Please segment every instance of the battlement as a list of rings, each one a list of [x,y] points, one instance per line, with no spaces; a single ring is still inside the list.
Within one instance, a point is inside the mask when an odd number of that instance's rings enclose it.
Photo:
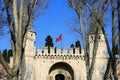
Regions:
[[[35,57],[37,58],[42,57],[42,58],[46,58],[55,59],[53,58],[62,59],[84,59],[84,51],[83,48],[80,52],[80,48],[74,48],[76,49],[71,48],[67,49],[65,48],[61,48],[63,49],[56,47],[58,48],[50,47],[50,51],[48,54],[48,47],[45,47],[43,52],[41,48],[38,49]]]

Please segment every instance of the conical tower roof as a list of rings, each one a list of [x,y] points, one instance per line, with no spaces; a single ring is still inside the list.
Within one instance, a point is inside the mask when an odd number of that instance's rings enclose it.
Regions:
[[[34,32],[33,26],[31,20],[29,24],[29,25],[27,29],[28,29],[28,31]]]
[[[95,17],[92,16],[91,22],[90,25],[89,34],[95,34],[96,32],[97,27],[99,26],[98,22],[95,18]],[[94,10],[95,14],[99,15],[98,16],[99,19],[100,16],[98,12],[98,9],[95,5]],[[102,33],[102,30],[100,28],[99,33]]]

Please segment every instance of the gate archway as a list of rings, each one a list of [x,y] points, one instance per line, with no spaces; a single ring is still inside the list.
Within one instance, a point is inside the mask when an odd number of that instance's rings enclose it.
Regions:
[[[56,76],[61,78],[59,79],[62,80],[74,80],[74,72],[72,68],[68,63],[62,62],[57,62],[59,63],[55,63],[54,66],[53,64],[49,70],[49,74],[48,72],[49,76],[49,80],[56,80]],[[61,77],[65,76],[64,77],[64,78]],[[57,77],[57,79],[58,79],[58,78]]]
[[[59,74],[55,75],[55,80],[65,80],[65,76],[62,74]]]

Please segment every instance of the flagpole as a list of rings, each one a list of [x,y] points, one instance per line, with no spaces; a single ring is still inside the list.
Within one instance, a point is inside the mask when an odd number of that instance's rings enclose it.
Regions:
[[[62,39],[61,41],[61,54],[62,52]]]
[[[56,42],[61,41],[61,54],[62,52],[62,34],[60,34],[60,36],[56,38]]]

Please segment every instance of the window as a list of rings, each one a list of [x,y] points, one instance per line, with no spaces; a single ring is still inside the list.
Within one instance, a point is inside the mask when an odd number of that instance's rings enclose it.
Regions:
[[[101,36],[99,36],[99,41],[101,38]]]
[[[55,76],[55,80],[65,80],[65,76],[62,74],[58,74]]]
[[[31,34],[31,38],[33,35],[34,34]]]
[[[91,40],[95,39],[93,38],[95,37],[91,36]]]

